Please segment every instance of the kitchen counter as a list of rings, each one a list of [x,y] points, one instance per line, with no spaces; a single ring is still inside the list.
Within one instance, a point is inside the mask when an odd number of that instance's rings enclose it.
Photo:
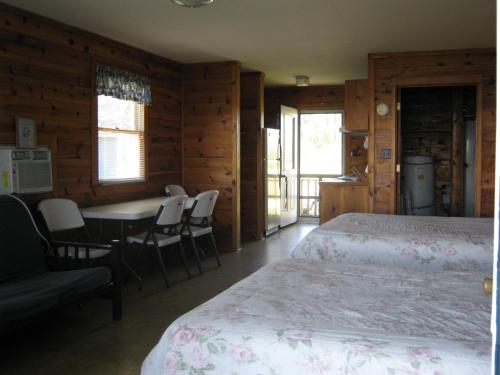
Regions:
[[[368,185],[368,181],[366,180],[356,180],[358,181],[345,180],[337,178],[329,178],[325,180],[320,182],[320,186],[322,184],[328,185],[326,184],[335,184],[350,185],[361,186]]]
[[[364,213],[368,212],[368,185],[367,181],[351,181],[333,178],[326,181],[320,182],[320,224],[321,224],[341,214],[352,212]]]

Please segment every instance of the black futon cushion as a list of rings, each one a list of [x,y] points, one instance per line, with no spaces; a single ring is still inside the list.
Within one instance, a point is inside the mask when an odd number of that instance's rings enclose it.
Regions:
[[[0,195],[0,282],[8,281],[10,279],[14,279],[38,274],[47,270],[45,261],[46,251],[46,245],[36,229],[29,213],[22,203],[13,197],[4,195]]]
[[[14,321],[26,319],[43,312],[59,304],[70,301],[75,297],[83,293],[92,291],[101,286],[107,285],[111,280],[111,272],[106,266],[87,269],[56,272],[43,272],[38,275],[12,280],[6,283],[0,283],[0,326],[4,326]]]

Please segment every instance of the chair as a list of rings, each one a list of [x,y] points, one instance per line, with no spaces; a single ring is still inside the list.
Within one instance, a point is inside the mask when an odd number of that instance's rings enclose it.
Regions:
[[[169,283],[163,258],[160,248],[175,244],[178,244],[183,260],[187,275],[191,278],[189,267],[185,255],[178,229],[181,223],[185,204],[187,200],[187,196],[175,196],[167,198],[163,201],[154,219],[152,227],[148,231],[135,235],[127,237],[127,242],[142,244],[144,247],[153,245],[158,256],[165,284],[169,289]]]
[[[195,197],[195,201],[187,215],[181,232],[182,236],[189,237],[194,250],[197,264],[200,274],[204,273],[203,272],[200,259],[200,252],[195,240],[205,236],[209,236],[209,240],[217,262],[218,266],[221,266],[219,255],[212,229],[211,222],[211,218],[219,192],[215,190],[210,190],[199,194]]]
[[[182,186],[178,185],[167,185],[165,188],[165,190],[167,194],[167,196],[181,196],[179,195],[185,196],[187,195],[185,190]]]
[[[77,205],[74,201],[67,199],[58,199],[47,199],[40,202],[38,208],[43,218],[51,237],[60,237],[66,234],[74,234],[73,238],[77,238],[77,240],[82,240],[87,243],[91,241],[89,233],[79,209]],[[91,259],[101,258],[109,254],[109,250],[95,248],[81,247],[77,249],[74,247],[65,247],[61,246],[57,248],[57,254],[61,257],[71,258],[77,260],[86,260],[87,262]]]
[[[22,200],[17,197],[8,195],[0,195],[0,239],[0,307],[0,331],[9,330],[28,320],[59,306],[80,301],[91,296],[111,295],[113,319],[120,320],[122,312],[121,307],[121,294],[120,241],[113,241],[111,245],[99,245],[91,245],[112,253],[111,270],[107,267],[98,267],[61,271],[50,271],[47,265],[48,249],[55,246],[61,246],[84,247],[89,245],[72,242],[50,242],[40,233],[30,212]]]

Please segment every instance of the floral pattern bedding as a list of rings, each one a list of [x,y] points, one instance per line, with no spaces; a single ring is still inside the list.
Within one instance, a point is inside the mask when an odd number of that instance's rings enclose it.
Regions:
[[[483,270],[491,273],[493,268],[493,219],[483,218],[463,218],[406,216],[350,213],[342,215],[325,223],[308,234],[291,252],[282,254],[286,258],[300,258],[328,260],[340,263],[374,264],[443,270]]]
[[[423,270],[334,263],[305,259],[289,259],[270,264],[209,301],[176,320],[167,330],[143,363],[141,375],[212,375],[281,375],[332,374],[445,375],[490,374],[490,340],[489,326],[491,299],[482,294],[483,272],[460,272],[452,271],[441,273]]]

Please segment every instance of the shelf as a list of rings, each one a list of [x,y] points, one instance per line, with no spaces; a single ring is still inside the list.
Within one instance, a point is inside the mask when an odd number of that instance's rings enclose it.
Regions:
[[[346,127],[341,127],[340,130],[341,133],[357,136],[368,136],[368,130],[351,130],[344,128]]]

